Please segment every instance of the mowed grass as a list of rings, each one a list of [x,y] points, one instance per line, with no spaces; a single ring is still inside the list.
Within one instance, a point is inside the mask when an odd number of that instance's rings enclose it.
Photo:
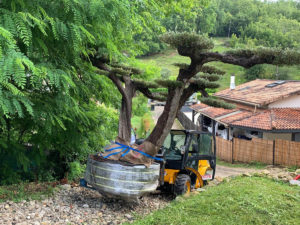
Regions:
[[[218,186],[207,188],[206,191],[190,197],[181,201],[174,201],[164,209],[155,212],[139,220],[132,224],[139,225],[190,225],[205,224],[209,225],[238,224],[300,224],[300,188],[283,183],[260,177],[239,177],[232,180],[222,183]]]
[[[173,65],[175,63],[190,63],[190,59],[187,57],[180,56],[175,49],[169,49],[162,53],[151,56],[141,58],[140,60],[145,63],[148,63],[160,67],[162,71],[170,71],[171,76],[174,78],[178,75],[179,68]],[[233,73],[236,77],[236,85],[243,84],[241,83],[247,82],[243,76],[246,70],[242,67],[223,63],[219,62],[212,62],[207,65],[213,65],[227,73],[218,81],[220,85],[219,91],[224,89],[229,88],[230,82],[230,77]],[[296,80],[300,80],[300,66],[285,66],[279,68],[279,72],[283,74],[287,74],[286,79]],[[226,51],[230,49],[229,44],[229,38],[214,38],[215,46],[213,50],[221,53]],[[268,74],[276,74],[276,66],[267,65]]]

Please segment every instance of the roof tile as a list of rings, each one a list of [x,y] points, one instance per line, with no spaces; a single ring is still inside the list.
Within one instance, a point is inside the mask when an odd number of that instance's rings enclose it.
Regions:
[[[193,105],[190,107],[190,108],[197,111],[198,110],[203,109],[209,107],[208,105],[201,103]]]
[[[221,108],[211,107],[208,106],[198,110],[200,113],[213,119],[217,119],[219,117],[224,117],[218,121],[233,126],[237,126],[250,128],[264,130],[300,130],[300,108],[274,108],[256,112],[244,110],[239,108],[231,110]],[[195,108],[194,106],[190,108]]]
[[[290,96],[296,94],[300,93],[300,81],[294,81],[288,80],[283,83],[273,87],[267,87],[265,86],[273,83],[277,81],[273,80],[266,80],[256,79],[258,80],[251,81],[238,86],[233,90],[227,89],[216,93],[213,95],[224,99],[229,100],[236,102],[245,102],[249,104],[255,104],[261,106],[267,105],[271,103],[282,99]]]

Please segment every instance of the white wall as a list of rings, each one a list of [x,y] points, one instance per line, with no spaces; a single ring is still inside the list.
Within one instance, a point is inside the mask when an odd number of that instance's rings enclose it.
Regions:
[[[184,112],[184,113],[192,122],[192,112]],[[195,116],[195,121],[196,123],[197,116]]]
[[[293,96],[286,98],[283,99],[272,103],[267,107],[272,108],[295,108],[300,107],[300,95],[295,95],[297,96]]]

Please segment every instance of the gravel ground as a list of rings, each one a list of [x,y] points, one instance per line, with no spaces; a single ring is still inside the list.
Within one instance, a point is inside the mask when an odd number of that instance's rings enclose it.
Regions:
[[[135,203],[127,203],[121,200],[104,198],[96,191],[80,187],[71,187],[69,184],[61,186],[60,190],[56,192],[53,197],[40,201],[23,201],[18,203],[10,202],[0,203],[0,224],[10,225],[11,224],[25,225],[30,224],[38,225],[67,224],[110,224],[110,225],[133,221],[138,215],[144,215],[149,213],[154,210],[164,207],[173,199],[170,195],[156,194],[145,196],[140,200],[139,204]]]

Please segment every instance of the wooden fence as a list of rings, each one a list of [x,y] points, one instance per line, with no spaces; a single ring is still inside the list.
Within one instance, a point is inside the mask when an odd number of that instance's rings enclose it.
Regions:
[[[235,138],[231,141],[226,140],[216,136],[217,157],[225,161],[233,163],[234,161],[245,162],[260,162],[268,164],[290,166],[300,166],[300,142],[295,142],[283,140],[278,139],[273,141],[269,140],[254,138],[250,141],[242,139]]]
[[[293,165],[299,166],[300,164],[300,142],[292,142],[284,140],[276,140],[275,145],[275,152],[274,156],[275,164],[282,165],[291,166],[295,166]]]
[[[224,139],[220,137],[216,137],[216,147],[217,157],[225,161],[233,163],[231,162],[233,162],[232,159],[233,159],[232,154],[232,142]],[[220,148],[221,150],[221,151],[219,150]]]

